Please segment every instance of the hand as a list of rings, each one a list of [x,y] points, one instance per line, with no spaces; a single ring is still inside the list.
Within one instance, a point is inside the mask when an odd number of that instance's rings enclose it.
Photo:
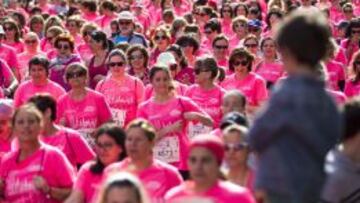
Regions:
[[[197,112],[187,112],[185,113],[184,114],[184,118],[189,121],[198,120],[198,116]]]
[[[92,79],[96,82],[98,82],[105,78],[105,76],[99,74],[97,75]]]
[[[38,190],[40,190],[46,194],[49,192],[50,188],[50,186],[48,185],[46,180],[41,176],[36,176],[33,178],[33,182],[35,186]]]
[[[165,127],[158,131],[157,135],[159,135],[156,137],[156,141],[159,140],[168,133],[177,132],[181,131],[183,128],[183,121],[181,120],[178,121],[170,125]]]

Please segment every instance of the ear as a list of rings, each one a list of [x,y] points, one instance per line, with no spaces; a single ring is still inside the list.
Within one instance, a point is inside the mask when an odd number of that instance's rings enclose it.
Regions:
[[[51,119],[52,113],[50,108],[47,108],[44,113],[44,117],[47,119]]]

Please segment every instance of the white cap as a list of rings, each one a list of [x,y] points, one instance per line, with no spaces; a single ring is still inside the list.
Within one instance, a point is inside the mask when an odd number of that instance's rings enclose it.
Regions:
[[[134,16],[131,12],[127,11],[124,11],[120,12],[118,16],[118,20],[129,20],[134,21],[135,17]]]
[[[176,60],[174,56],[174,55],[169,52],[164,52],[160,54],[157,58],[156,65],[164,66],[169,67],[169,65],[173,64],[177,64]]]
[[[4,30],[1,24],[0,26],[0,34],[5,34]]]

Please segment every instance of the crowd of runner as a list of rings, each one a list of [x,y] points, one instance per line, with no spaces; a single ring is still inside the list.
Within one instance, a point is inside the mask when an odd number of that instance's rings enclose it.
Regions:
[[[360,0],[351,0],[146,0],[1,0],[0,5],[0,203],[38,203],[54,202],[77,203],[156,203],[165,202],[266,203],[360,202],[360,16]]]

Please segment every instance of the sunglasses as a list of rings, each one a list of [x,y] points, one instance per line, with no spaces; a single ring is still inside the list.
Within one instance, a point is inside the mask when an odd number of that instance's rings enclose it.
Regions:
[[[232,64],[235,66],[239,66],[240,65],[244,66],[248,65],[248,61],[247,60],[244,60],[240,61],[234,61]]]
[[[119,21],[119,25],[129,25],[133,22],[130,21]]]
[[[256,44],[244,44],[245,47],[250,48],[255,48],[259,46]]]
[[[360,34],[360,30],[352,30],[351,33],[354,34]]]
[[[10,31],[14,30],[14,27],[4,27],[4,29],[3,27],[4,31]]]
[[[120,67],[124,66],[125,63],[123,62],[109,62],[108,65],[110,67]]]
[[[354,65],[357,65],[355,66],[360,65],[360,61],[354,61]]]
[[[129,58],[129,60],[140,60],[144,58],[142,55],[131,55]]]
[[[171,71],[176,71],[178,66],[176,65],[178,64],[171,64],[170,63],[169,68]]]
[[[66,73],[66,78],[69,79],[78,78],[82,77],[86,75],[86,73],[82,71],[75,71],[77,72],[72,72]]]
[[[227,151],[233,150],[234,151],[239,151],[247,148],[248,146],[248,144],[246,143],[240,143],[236,144],[227,144],[224,146],[224,150]]]
[[[228,49],[228,46],[217,45],[213,46],[217,49],[225,49],[223,50]]]
[[[70,48],[70,46],[68,45],[58,45],[57,47],[58,49],[62,49],[66,50]]]
[[[25,43],[28,44],[33,44],[37,43],[37,40],[25,40]]]
[[[207,72],[212,71],[210,69],[196,68],[194,68],[194,72],[197,76],[198,75],[203,72]]]
[[[214,31],[210,30],[206,30],[203,32],[207,35],[212,33]]]
[[[154,39],[154,40],[158,41],[159,40],[163,40],[167,39],[166,36],[162,35],[157,35],[159,36],[155,36]]]
[[[223,10],[223,12],[231,13],[231,10]]]

